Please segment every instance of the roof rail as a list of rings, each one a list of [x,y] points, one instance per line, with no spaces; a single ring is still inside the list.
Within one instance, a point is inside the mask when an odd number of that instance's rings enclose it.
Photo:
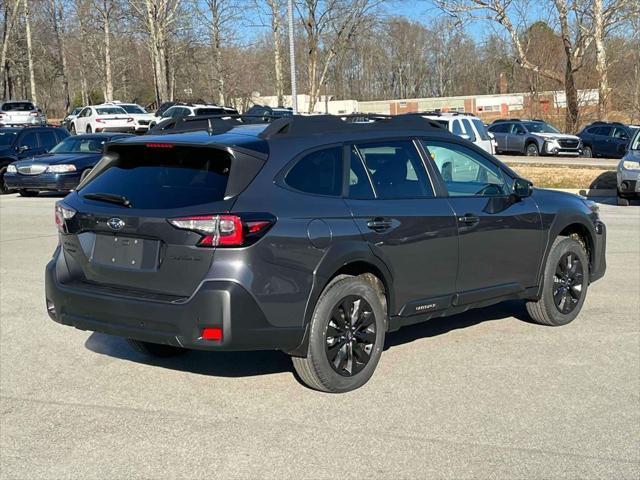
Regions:
[[[394,116],[373,114],[355,114],[342,116],[326,115],[303,116],[296,115],[275,120],[260,134],[261,138],[269,139],[279,135],[288,135],[293,136],[333,132],[356,131],[363,129],[383,130],[388,129],[412,129],[416,130],[429,129],[444,129],[444,127],[436,122],[419,116],[409,115],[398,115]],[[354,118],[362,118],[374,121],[368,122],[349,121]]]

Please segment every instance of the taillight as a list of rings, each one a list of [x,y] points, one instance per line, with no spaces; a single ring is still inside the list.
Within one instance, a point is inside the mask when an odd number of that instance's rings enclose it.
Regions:
[[[38,112],[31,112],[30,115],[31,116],[37,117],[39,114]]]
[[[70,219],[75,215],[76,211],[59,203],[55,203],[55,222],[58,229],[61,233],[67,233],[65,222]]]
[[[167,149],[174,148],[175,145],[170,143],[162,143],[155,142],[151,143],[147,143],[144,145],[148,148],[165,148]]]
[[[105,123],[105,120],[101,118],[96,118],[96,122],[99,123]]]
[[[246,214],[244,215],[202,215],[168,219],[169,223],[179,229],[193,231],[203,236],[196,244],[201,247],[237,247],[250,245],[262,237],[275,222],[275,217],[264,214]]]

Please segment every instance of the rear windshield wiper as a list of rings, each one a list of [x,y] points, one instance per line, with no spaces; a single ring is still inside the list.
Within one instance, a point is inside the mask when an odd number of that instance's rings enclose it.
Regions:
[[[121,205],[127,207],[132,207],[132,204],[126,196],[122,195],[97,192],[99,193],[88,193],[82,196],[84,198],[94,200],[107,202]]]

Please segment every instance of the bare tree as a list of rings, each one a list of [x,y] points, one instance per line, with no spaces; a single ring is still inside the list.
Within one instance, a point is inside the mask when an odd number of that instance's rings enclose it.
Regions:
[[[8,82],[6,68],[8,48],[16,18],[20,7],[21,0],[13,0],[13,2],[7,1],[4,7],[4,25],[2,39],[2,47],[0,51],[0,76],[3,82],[3,96],[7,97],[9,96],[8,87]]]
[[[307,46],[307,67],[309,106],[309,113],[313,112],[321,89],[325,82],[332,62],[351,42],[366,18],[373,13],[376,7],[381,4],[383,0],[303,0],[299,12],[306,36]]]
[[[24,8],[25,33],[27,48],[27,53],[29,76],[30,93],[32,102],[36,104],[38,103],[36,89],[35,75],[33,61],[33,54],[31,30],[29,0],[24,0],[23,4]]]
[[[105,101],[112,101],[114,94],[112,66],[111,41],[111,24],[116,6],[114,0],[93,0],[94,9],[98,12],[100,19],[100,26],[103,33],[104,73],[103,93]]]
[[[507,32],[511,40],[517,62],[521,67],[535,72],[544,77],[555,81],[564,86],[566,101],[565,128],[568,131],[575,131],[578,122],[579,106],[576,84],[576,73],[583,65],[584,55],[592,40],[591,30],[585,20],[584,7],[585,0],[550,0],[550,11],[554,11],[558,23],[565,56],[563,70],[559,70],[543,68],[538,64],[531,61],[521,40],[520,33],[516,25],[523,18],[516,18],[519,12],[514,9],[512,0],[437,0],[440,6],[446,11],[456,16],[494,21],[501,25]],[[573,17],[574,26],[570,24]],[[523,4],[524,10],[529,10]]]
[[[270,8],[271,24],[271,32],[273,40],[274,65],[275,75],[275,88],[278,105],[284,105],[284,85],[282,39],[282,34],[281,30],[282,24],[282,10],[283,6],[281,0],[267,0]]]
[[[65,13],[63,0],[50,0],[50,7],[53,26],[59,58],[59,61],[63,85],[63,91],[65,107],[65,112],[69,109],[71,101],[70,96],[69,82],[67,61],[66,48]]]

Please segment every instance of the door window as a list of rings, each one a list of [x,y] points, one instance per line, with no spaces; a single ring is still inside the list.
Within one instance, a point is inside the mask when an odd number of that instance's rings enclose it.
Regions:
[[[343,176],[342,147],[333,147],[326,149],[320,150],[310,153],[297,162],[289,171],[284,178],[285,183],[289,186],[302,192],[314,194],[333,196],[340,196],[342,192]]]
[[[428,140],[422,140],[423,145],[428,151],[443,179],[450,196],[498,196],[507,195],[509,190],[501,169],[478,153],[462,145]]]
[[[627,133],[624,128],[620,127],[615,127],[617,128],[614,128],[613,134],[612,136],[617,139],[624,140],[628,140],[629,138],[628,134]]]
[[[468,140],[475,143],[476,137],[470,122],[466,119],[461,119],[462,122],[466,131],[467,136],[469,137]]]
[[[40,139],[40,144],[42,148],[46,151],[48,151],[56,145],[57,141],[56,137],[53,131],[43,131],[39,133]]]
[[[369,176],[364,166],[359,153],[354,146],[353,148],[352,146],[350,156],[350,165],[348,185],[348,194],[349,198],[358,199],[371,199],[375,197]]]
[[[20,146],[28,146],[31,150],[39,148],[38,147],[38,141],[37,137],[36,132],[27,132],[22,138],[20,142]]]
[[[515,124],[515,122],[512,126],[511,133],[514,134],[522,134],[526,133],[526,132],[523,126],[519,124]]]
[[[371,178],[378,199],[424,198],[429,198],[434,196],[433,190],[428,179],[422,160],[411,141],[405,140],[364,144],[356,145],[357,149],[364,161],[367,171]]]
[[[492,125],[489,129],[489,131],[496,133],[509,133],[511,124],[505,123],[498,123],[500,124]]]
[[[602,126],[597,128],[595,133],[598,135],[604,136],[608,136],[607,137],[611,134],[612,128],[613,127],[607,126]]]

